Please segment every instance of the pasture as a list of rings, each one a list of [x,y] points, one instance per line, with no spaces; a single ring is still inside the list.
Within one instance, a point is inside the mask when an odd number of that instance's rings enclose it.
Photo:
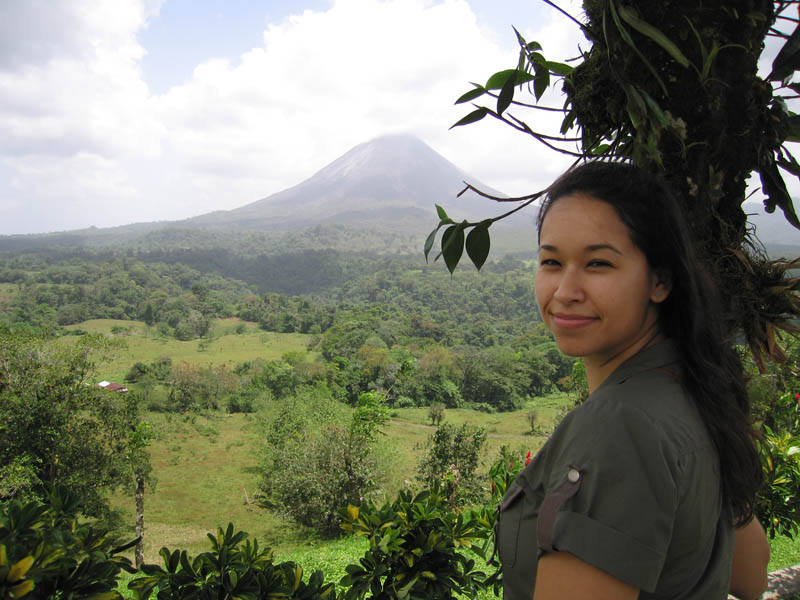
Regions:
[[[192,555],[209,549],[206,534],[231,522],[275,551],[277,560],[296,560],[308,572],[322,568],[328,580],[339,581],[347,564],[358,561],[365,548],[363,540],[351,538],[326,540],[258,504],[259,466],[264,450],[262,443],[264,413],[226,415],[220,411],[197,414],[145,413],[145,418],[153,424],[158,435],[150,447],[156,485],[145,494],[146,562],[159,562],[158,551],[163,546],[187,549]],[[168,355],[174,363],[186,362],[199,365],[235,364],[256,359],[276,359],[288,351],[306,351],[310,335],[263,332],[254,323],[245,323],[244,332],[236,334],[238,320],[216,321],[209,342],[204,349],[201,340],[183,342],[161,336],[142,322],[93,320],[72,327],[93,333],[102,333],[123,341],[123,345],[99,369],[100,378],[121,382],[133,363],[139,361],[147,363]],[[535,399],[519,411],[489,414],[467,409],[445,409],[444,423],[484,426],[488,435],[483,468],[484,473],[503,445],[521,451],[536,451],[573,400],[566,394],[554,394]],[[383,494],[378,500],[392,498],[403,485],[413,481],[415,468],[424,450],[424,444],[433,431],[426,408],[393,408],[381,444],[386,467]],[[777,537],[772,543],[771,570],[800,562],[800,542]],[[131,492],[121,491],[112,496],[112,504],[122,512],[128,535],[133,536],[134,504]],[[538,414],[533,432],[528,417],[532,408]]]
[[[101,333],[120,341],[120,346],[98,369],[99,378],[122,383],[125,375],[135,362],[149,363],[161,357],[169,356],[175,365],[183,362],[205,366],[214,366],[225,364],[231,367],[244,362],[257,359],[269,360],[278,359],[287,351],[306,351],[310,336],[302,334],[286,334],[262,331],[253,323],[244,323],[245,331],[240,334],[235,333],[237,325],[243,323],[237,319],[224,319],[215,321],[208,339],[181,341],[161,335],[155,327],[148,327],[144,322],[107,319],[97,319],[83,322],[66,328],[82,330],[91,333]]]

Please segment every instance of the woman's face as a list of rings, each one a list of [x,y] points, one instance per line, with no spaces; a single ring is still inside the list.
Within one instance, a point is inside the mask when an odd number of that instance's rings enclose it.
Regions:
[[[584,194],[576,194],[560,198],[553,203],[545,217],[540,230],[539,261],[535,279],[535,292],[541,314],[562,352],[571,356],[585,357],[588,365],[618,365],[650,343],[658,331],[658,304],[665,299],[669,290],[658,281],[641,250],[635,246],[626,227],[609,204]]]

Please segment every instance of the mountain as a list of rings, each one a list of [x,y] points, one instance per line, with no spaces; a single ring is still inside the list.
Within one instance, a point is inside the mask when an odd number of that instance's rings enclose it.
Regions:
[[[758,202],[747,202],[742,206],[748,217],[748,222],[754,227],[757,237],[764,243],[768,245],[796,246],[800,244],[800,232],[786,220],[779,209],[773,214],[767,214],[762,203]],[[795,200],[795,206],[800,206],[799,202]]]
[[[401,134],[382,136],[356,146],[299,184],[236,209],[215,211],[185,220],[135,224],[111,228],[94,228],[49,234],[17,236],[0,236],[0,250],[21,250],[52,246],[84,247],[133,246],[139,249],[227,248],[236,254],[282,253],[306,249],[331,249],[374,252],[380,254],[419,252],[425,237],[438,221],[434,205],[442,205],[454,220],[468,219],[473,221],[496,216],[511,207],[493,202],[470,191],[457,198],[467,181],[487,193],[500,197],[504,195],[482,184],[414,136]],[[799,254],[800,234],[779,215],[764,215],[759,204],[747,204],[746,208],[761,240],[773,254],[789,256]],[[535,209],[529,208],[493,226],[492,255],[533,251]]]
[[[386,135],[358,145],[298,185],[242,207],[227,211],[217,211],[175,223],[182,227],[215,228],[240,228],[264,230],[294,230],[314,225],[388,223],[406,230],[419,226],[431,228],[437,221],[434,204],[441,204],[457,219],[489,218],[498,212],[495,204],[470,191],[457,198],[466,180],[493,195],[503,195],[482,185],[419,139],[410,135]]]

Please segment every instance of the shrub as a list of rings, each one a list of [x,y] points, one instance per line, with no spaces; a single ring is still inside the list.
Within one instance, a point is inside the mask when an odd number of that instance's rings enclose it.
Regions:
[[[339,584],[347,588],[343,595],[344,600],[360,600],[367,597],[404,600],[411,598],[445,600],[461,595],[475,598],[478,591],[485,589],[485,575],[475,568],[475,560],[465,554],[469,550],[485,560],[485,553],[475,544],[488,538],[489,529],[470,513],[452,512],[447,496],[435,485],[430,491],[424,491],[415,496],[408,490],[401,491],[394,502],[377,508],[370,502],[359,508],[351,506],[342,511],[343,529],[369,539],[369,548],[359,563],[346,566],[346,574]]]
[[[772,539],[777,533],[792,538],[798,534],[800,517],[800,439],[789,432],[774,432],[766,425],[764,435],[757,443],[764,474],[764,484],[756,498],[756,514]]]
[[[425,455],[420,462],[417,469],[417,478],[423,486],[430,489],[437,485],[441,485],[442,492],[446,494],[452,506],[474,503],[483,497],[481,481],[477,471],[486,441],[486,432],[484,428],[463,425],[458,428],[446,423],[437,428],[428,440]]]
[[[231,414],[236,413],[253,413],[255,410],[252,396],[244,394],[239,395],[233,394],[227,398],[227,412]]]
[[[260,549],[257,540],[250,542],[247,532],[235,531],[233,524],[229,524],[226,530],[219,528],[216,536],[208,533],[213,549],[191,559],[185,550],[170,550],[164,546],[160,552],[164,566],[143,565],[141,571],[145,574],[130,581],[127,587],[136,592],[139,599],[146,600],[156,590],[158,599],[219,598],[239,598],[243,600],[270,598],[313,600],[335,600],[334,583],[324,583],[322,572],[316,571],[306,583],[302,581],[303,569],[292,562],[273,564],[273,552],[267,548]]]
[[[360,504],[377,488],[383,470],[379,468],[375,450],[376,436],[388,417],[381,400],[375,393],[363,393],[359,399],[359,404],[348,421],[333,412],[341,409],[331,400],[312,399],[307,407],[302,407],[300,399],[287,404],[278,410],[267,431],[267,458],[264,463],[261,487],[267,503],[274,505],[299,523],[316,529],[325,536],[334,536],[340,533],[340,508],[349,504]]]

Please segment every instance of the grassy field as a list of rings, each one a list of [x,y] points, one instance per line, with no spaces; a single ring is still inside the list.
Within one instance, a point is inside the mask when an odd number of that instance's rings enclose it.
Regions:
[[[236,334],[235,330],[240,321],[233,319],[217,320],[212,327],[211,342],[206,345],[203,340],[180,341],[160,335],[156,329],[142,322],[104,319],[83,322],[66,328],[83,330],[92,333],[103,333],[122,341],[123,347],[116,351],[100,368],[98,374],[101,379],[122,383],[125,375],[133,364],[138,361],[148,363],[165,356],[171,357],[174,365],[183,362],[207,366],[226,364],[232,367],[243,362],[260,358],[266,360],[279,359],[286,351],[306,351],[310,335],[264,332],[255,323],[245,323],[245,333]],[[112,329],[118,333],[112,334]]]

